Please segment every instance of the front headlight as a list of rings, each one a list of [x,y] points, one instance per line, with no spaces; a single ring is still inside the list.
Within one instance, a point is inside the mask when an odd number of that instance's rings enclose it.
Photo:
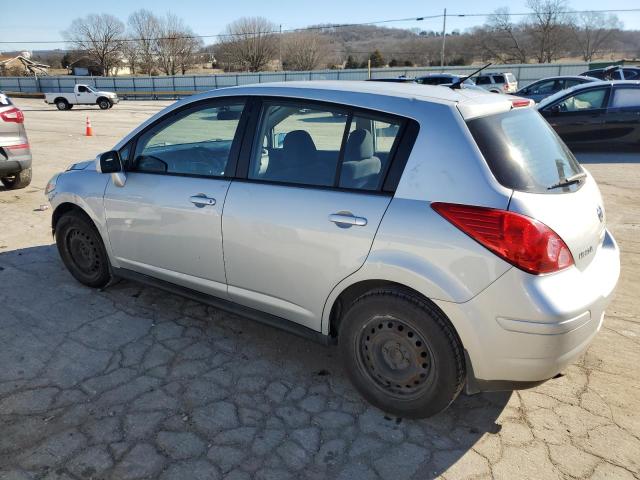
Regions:
[[[55,190],[59,174],[56,174],[55,176],[50,179],[45,188],[45,195],[48,195]]]

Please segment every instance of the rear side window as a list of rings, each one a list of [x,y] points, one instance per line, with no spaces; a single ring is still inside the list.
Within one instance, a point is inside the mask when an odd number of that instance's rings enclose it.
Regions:
[[[476,85],[485,85],[490,84],[492,83],[490,77],[488,76],[478,76],[476,80]]]
[[[614,91],[614,95],[612,103],[610,108],[640,108],[640,89],[624,88],[619,88]]]
[[[541,115],[534,110],[529,108],[512,110],[508,112],[470,120],[467,124],[478,146],[497,180],[505,187],[521,191],[539,193],[558,192],[548,188],[564,179],[582,171],[574,156]]]
[[[632,69],[624,69],[624,75],[626,80],[634,80],[640,78],[640,70]]]
[[[504,75],[494,75],[493,78],[495,83],[506,83]]]
[[[400,122],[393,121],[384,116],[361,114],[352,114],[345,110],[287,102],[282,103],[266,102],[263,108],[257,137],[251,158],[248,175],[249,179],[299,185],[348,188],[363,190],[379,190],[389,165],[400,130]]]

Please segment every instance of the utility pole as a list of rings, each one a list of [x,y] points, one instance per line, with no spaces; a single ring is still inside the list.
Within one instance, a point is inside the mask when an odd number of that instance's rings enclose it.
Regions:
[[[441,68],[445,67],[444,66],[445,53],[446,31],[446,26],[447,10],[445,7],[444,11],[443,20],[442,38],[441,59]]]
[[[279,28],[279,60],[281,71],[285,69],[283,69],[282,58],[282,26],[280,23]]]

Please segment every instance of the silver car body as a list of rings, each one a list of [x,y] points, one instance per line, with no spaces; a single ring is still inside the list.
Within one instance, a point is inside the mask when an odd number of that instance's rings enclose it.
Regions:
[[[371,82],[293,82],[221,89],[183,99],[146,121],[113,148],[119,149],[151,123],[186,104],[208,98],[235,96],[271,96],[307,99],[371,109],[413,119],[421,126],[394,195],[370,195],[332,189],[301,188],[230,179],[209,179],[125,173],[101,174],[92,161],[80,164],[54,178],[48,191],[54,214],[72,203],[87,212],[101,234],[114,269],[127,269],[280,317],[327,336],[331,334],[330,316],[336,300],[349,289],[371,281],[393,282],[411,288],[435,302],[453,323],[467,354],[468,390],[486,389],[499,384],[543,381],[555,375],[585,350],[603,322],[603,315],[619,276],[619,252],[614,240],[597,214],[603,207],[598,188],[591,175],[577,192],[559,195],[542,195],[515,191],[498,183],[464,121],[513,109],[512,97],[468,90],[453,90],[441,87]],[[442,218],[428,206],[434,201],[481,206],[518,212],[538,219],[555,230],[566,242],[577,262],[572,267],[549,275],[531,275],[510,265]],[[364,225],[342,228],[329,220],[330,214],[350,212],[366,220]],[[215,199],[215,205],[197,209],[188,199],[199,193]]]
[[[23,122],[7,121],[1,116],[17,110],[8,97],[0,92],[0,177],[12,175],[31,167],[32,158],[29,144],[25,128]],[[13,114],[9,117],[14,120],[15,114]]]

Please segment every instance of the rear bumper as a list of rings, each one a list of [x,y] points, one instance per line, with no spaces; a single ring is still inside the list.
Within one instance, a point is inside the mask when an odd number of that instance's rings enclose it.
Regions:
[[[0,156],[0,176],[11,175],[18,173],[30,167],[32,162],[30,158],[22,160],[3,160]]]
[[[463,304],[437,302],[457,329],[468,355],[469,387],[475,386],[475,391],[514,388],[527,388],[555,376],[584,352],[602,325],[605,309],[610,301],[620,273],[619,250],[615,241],[607,230],[603,244],[599,247],[593,260],[583,272],[574,267],[555,274],[539,276],[530,275],[515,268],[511,269],[473,299]]]

